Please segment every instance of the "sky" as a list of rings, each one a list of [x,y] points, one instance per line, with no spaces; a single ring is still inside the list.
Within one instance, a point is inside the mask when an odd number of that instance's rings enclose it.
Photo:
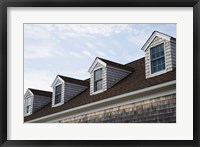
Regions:
[[[144,53],[141,49],[144,44],[150,36],[154,30],[176,37],[176,24],[24,24],[24,93],[29,88],[39,89],[41,90],[52,91],[51,85],[57,75],[61,75],[84,80],[90,77],[88,70],[97,56],[106,59],[123,64],[128,63],[140,58],[144,57]]]

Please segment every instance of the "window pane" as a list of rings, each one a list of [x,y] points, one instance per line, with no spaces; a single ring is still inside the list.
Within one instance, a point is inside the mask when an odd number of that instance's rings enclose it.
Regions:
[[[27,101],[27,105],[31,105],[31,98],[28,98]]]
[[[97,91],[102,89],[102,80],[98,80],[100,81],[96,81],[94,84],[94,91]]]
[[[102,69],[102,68],[95,71],[94,72],[94,80],[96,81],[102,79]]]
[[[61,102],[61,94],[57,95],[55,97],[55,104],[57,104]]]
[[[151,72],[154,73],[162,70],[165,69],[165,64],[164,49],[164,44],[160,44],[162,45],[159,45],[155,47],[151,48],[150,52],[151,60]]]
[[[103,80],[97,82],[97,90],[101,90],[102,88],[102,81]]]
[[[56,86],[55,92],[56,96],[57,94],[61,94],[61,85],[57,85],[59,86]]]
[[[150,51],[151,53],[151,59],[153,60],[162,56],[164,56],[164,44],[163,44],[156,46],[150,49],[152,50]]]
[[[30,113],[30,106],[27,106],[26,109],[26,113]]]

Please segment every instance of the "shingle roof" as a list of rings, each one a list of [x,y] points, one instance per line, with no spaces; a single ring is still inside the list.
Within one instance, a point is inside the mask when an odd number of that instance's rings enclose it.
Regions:
[[[52,92],[46,91],[35,89],[29,88],[30,91],[35,95],[45,96],[51,98],[52,98]]]
[[[66,82],[72,83],[80,85],[87,86],[88,87],[89,86],[89,82],[85,80],[82,80],[73,78],[60,75],[57,75],[64,80]]]
[[[135,70],[133,72],[116,84],[112,87],[106,91],[96,95],[90,95],[90,89],[88,88],[83,92],[69,101],[62,105],[61,106],[52,108],[50,104],[46,106],[37,112],[36,112],[29,116],[25,117],[24,121],[27,121],[55,113],[65,110],[69,109],[94,102],[112,97],[134,91],[152,86],[163,83],[171,81],[176,80],[176,69],[174,69],[174,70],[161,75],[146,79],[145,74],[145,59],[143,58],[140,59],[132,62],[125,65]]]
[[[128,66],[118,63],[108,60],[98,57],[96,58],[98,58],[107,64],[107,65],[118,68],[130,71],[133,71],[134,69]]]

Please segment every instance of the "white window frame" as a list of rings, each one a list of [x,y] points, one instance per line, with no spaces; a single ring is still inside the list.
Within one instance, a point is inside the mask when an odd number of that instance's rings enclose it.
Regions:
[[[54,86],[54,98],[53,96],[54,100],[53,107],[55,107],[59,106],[63,104],[62,99],[62,87],[65,85],[62,83],[60,83]],[[56,92],[56,87],[58,86],[61,85],[61,98],[60,103],[55,104]]]
[[[165,45],[165,41],[163,41],[154,45],[149,48],[149,54],[150,62],[149,60],[150,64],[149,62],[150,68],[150,77],[156,76],[167,72],[166,67],[166,56]],[[165,69],[162,70],[157,72],[152,73],[152,69],[151,66],[152,68],[151,63],[151,49],[157,46],[162,45],[160,44],[164,44],[164,50],[165,64]]]
[[[95,69],[93,73],[94,75],[94,76],[93,79],[94,77],[93,81],[94,85],[93,90],[94,92],[101,91],[103,88],[103,68],[101,67],[102,68]],[[95,81],[95,72],[99,71],[97,70],[101,70],[101,79],[99,80]],[[95,89],[95,84],[97,84],[96,82],[100,81],[101,80],[101,85],[102,83],[101,88],[102,89],[96,90]],[[96,86],[97,86],[98,85],[96,85]]]
[[[25,116],[30,115],[31,114],[32,104],[32,96],[28,96],[30,97],[25,98]],[[27,108],[29,105],[29,110],[27,114]],[[30,99],[30,105],[28,101],[28,100]]]
[[[93,91],[92,95],[98,94],[104,91],[103,86],[103,82],[105,82],[103,76],[103,68],[105,67],[102,66],[97,68],[96,68],[92,71],[93,77],[93,90],[91,91]],[[94,85],[95,81],[94,80],[94,73],[96,70],[100,70],[98,69],[102,69],[102,89],[97,91],[94,91]]]

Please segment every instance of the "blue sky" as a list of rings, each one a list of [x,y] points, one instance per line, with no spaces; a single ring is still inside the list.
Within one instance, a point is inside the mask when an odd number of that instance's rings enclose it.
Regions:
[[[28,88],[32,88],[51,91],[51,85],[57,74],[80,79],[84,79],[89,78],[88,70],[95,58],[100,57],[113,61],[124,64],[135,60],[145,56],[141,48],[146,41],[155,30],[165,33],[174,37],[176,37],[176,24],[24,24],[24,91]]]

